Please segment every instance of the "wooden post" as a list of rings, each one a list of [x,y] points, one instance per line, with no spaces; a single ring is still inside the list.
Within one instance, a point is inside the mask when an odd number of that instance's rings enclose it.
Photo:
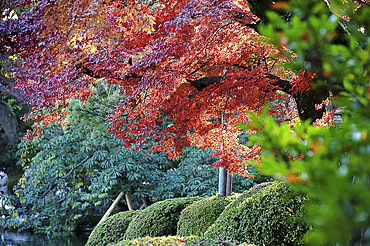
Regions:
[[[109,216],[119,202],[122,197],[123,197],[124,193],[122,191],[117,197],[110,207],[99,222],[98,225],[102,222],[108,217],[109,217]]]
[[[131,200],[128,193],[125,193],[125,197],[127,204],[127,205],[129,209],[129,211],[132,211],[133,210]]]

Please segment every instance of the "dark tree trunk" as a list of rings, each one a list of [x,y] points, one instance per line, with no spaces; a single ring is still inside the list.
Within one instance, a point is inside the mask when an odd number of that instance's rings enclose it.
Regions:
[[[15,143],[18,139],[18,133],[19,129],[17,119],[15,114],[11,110],[6,102],[2,101],[0,101],[0,124],[4,130],[7,138],[10,143]]]
[[[218,192],[220,196],[227,196],[231,195],[232,189],[232,177],[226,169],[222,167],[220,167],[219,170],[219,188]]]

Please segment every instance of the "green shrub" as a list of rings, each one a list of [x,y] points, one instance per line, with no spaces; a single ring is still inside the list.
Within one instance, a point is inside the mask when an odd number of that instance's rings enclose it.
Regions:
[[[134,215],[136,215],[138,210],[133,211],[127,211],[118,213],[111,216],[96,226],[92,232],[87,242],[86,246],[106,245],[112,242],[117,242],[124,239],[124,235],[127,228]]]
[[[213,197],[206,198],[196,202],[189,206],[184,209],[181,213],[177,229],[177,235],[182,236],[186,236],[195,235],[200,236],[204,235],[205,231],[210,227],[223,211],[227,205],[235,199],[235,197],[229,197],[211,196]]]
[[[265,187],[274,184],[271,182],[266,182],[255,185],[248,190],[244,191],[242,194],[237,197],[235,201],[229,204],[229,206],[238,206],[238,204],[242,202],[246,199],[259,192],[259,191]]]
[[[176,235],[177,229],[177,224],[182,210],[189,205],[196,201],[200,200],[200,197],[187,197],[185,198],[177,198],[169,199],[155,203],[145,209],[140,211],[134,218],[130,223],[126,231],[125,235],[125,239],[133,239],[148,236],[154,237],[159,236]]]
[[[115,244],[110,245],[113,246],[134,245],[138,246],[155,245],[159,246],[160,245],[179,245],[188,246],[186,245],[192,246],[196,245],[213,246],[219,245],[228,246],[255,246],[250,244],[240,244],[236,242],[230,241],[224,241],[213,239],[196,236],[185,237],[173,236],[169,236],[165,237],[155,237],[153,238],[149,237],[145,237],[137,239],[131,240],[125,240]]]
[[[265,184],[248,191],[244,195],[245,199],[236,201],[237,205],[229,205],[212,226],[206,232],[204,237],[207,237],[224,240],[236,240],[241,242],[252,243],[259,245],[300,245],[302,237],[309,228],[303,221],[302,204],[307,200],[302,196],[293,194],[290,188],[284,184],[279,182],[275,182],[267,185]]]

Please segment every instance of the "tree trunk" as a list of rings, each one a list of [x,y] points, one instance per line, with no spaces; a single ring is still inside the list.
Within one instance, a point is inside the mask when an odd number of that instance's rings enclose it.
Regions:
[[[232,191],[232,180],[233,176],[229,174],[229,171],[227,171],[227,175],[226,190],[226,196],[230,196]]]
[[[10,143],[15,143],[18,139],[18,133],[19,129],[17,119],[15,114],[10,110],[9,106],[6,102],[2,101],[0,101],[0,124],[3,128],[8,139]]]
[[[227,196],[231,195],[232,187],[232,177],[226,169],[222,167],[220,167],[219,170],[219,187],[218,192],[220,196]]]
[[[233,176],[229,175],[229,171],[224,168],[225,167],[220,167],[219,170],[219,187],[218,192],[220,196],[227,196],[231,195],[232,185],[232,177]],[[221,118],[221,123],[226,123],[223,114]],[[221,150],[223,147],[224,146],[221,146]]]

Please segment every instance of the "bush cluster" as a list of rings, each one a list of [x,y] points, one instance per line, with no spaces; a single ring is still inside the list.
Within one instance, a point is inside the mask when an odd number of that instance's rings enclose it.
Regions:
[[[138,246],[157,245],[157,246],[162,245],[160,246],[167,245],[176,245],[191,246],[195,245],[214,246],[218,245],[227,246],[255,246],[255,245],[243,243],[241,244],[237,242],[233,241],[225,241],[212,239],[203,237],[195,236],[186,237],[172,236],[167,236],[165,237],[145,237],[137,239],[129,240],[124,240],[116,244],[111,245],[114,246],[134,245]]]
[[[205,232],[205,237],[224,240],[236,240],[241,242],[252,243],[259,245],[300,245],[302,237],[309,228],[303,221],[302,204],[307,200],[303,196],[294,194],[286,185],[280,182],[273,183],[263,184],[248,191],[243,194],[244,200],[238,199],[235,205],[230,204],[211,227]]]
[[[183,198],[175,198],[157,202],[153,204],[145,209],[140,211],[133,219],[130,223],[126,231],[124,238],[127,239],[133,239],[147,236],[156,237],[161,236],[176,235],[177,231],[177,224],[182,210],[189,205],[201,199],[200,197],[187,197]]]
[[[307,200],[304,196],[294,193],[286,184],[279,182],[267,182],[255,186],[241,194],[225,197],[214,196],[209,198],[191,197],[169,199],[155,203],[143,210],[119,213],[109,218],[95,228],[86,246],[95,245],[105,245],[120,242],[116,245],[239,245],[255,244],[260,245],[302,245],[302,237],[308,231],[308,226],[303,221],[304,217],[302,206]]]
[[[189,206],[184,209],[181,214],[178,224],[177,231],[177,235],[182,236],[188,236],[192,235],[203,236],[206,230],[210,227],[223,211],[228,204],[234,200],[235,200],[235,196],[228,197],[212,196],[213,197],[206,198],[196,202]]]
[[[85,246],[107,245],[108,243],[117,242],[123,238],[127,228],[133,217],[137,214],[138,210],[128,211],[118,213],[111,216],[96,226],[92,232]]]

